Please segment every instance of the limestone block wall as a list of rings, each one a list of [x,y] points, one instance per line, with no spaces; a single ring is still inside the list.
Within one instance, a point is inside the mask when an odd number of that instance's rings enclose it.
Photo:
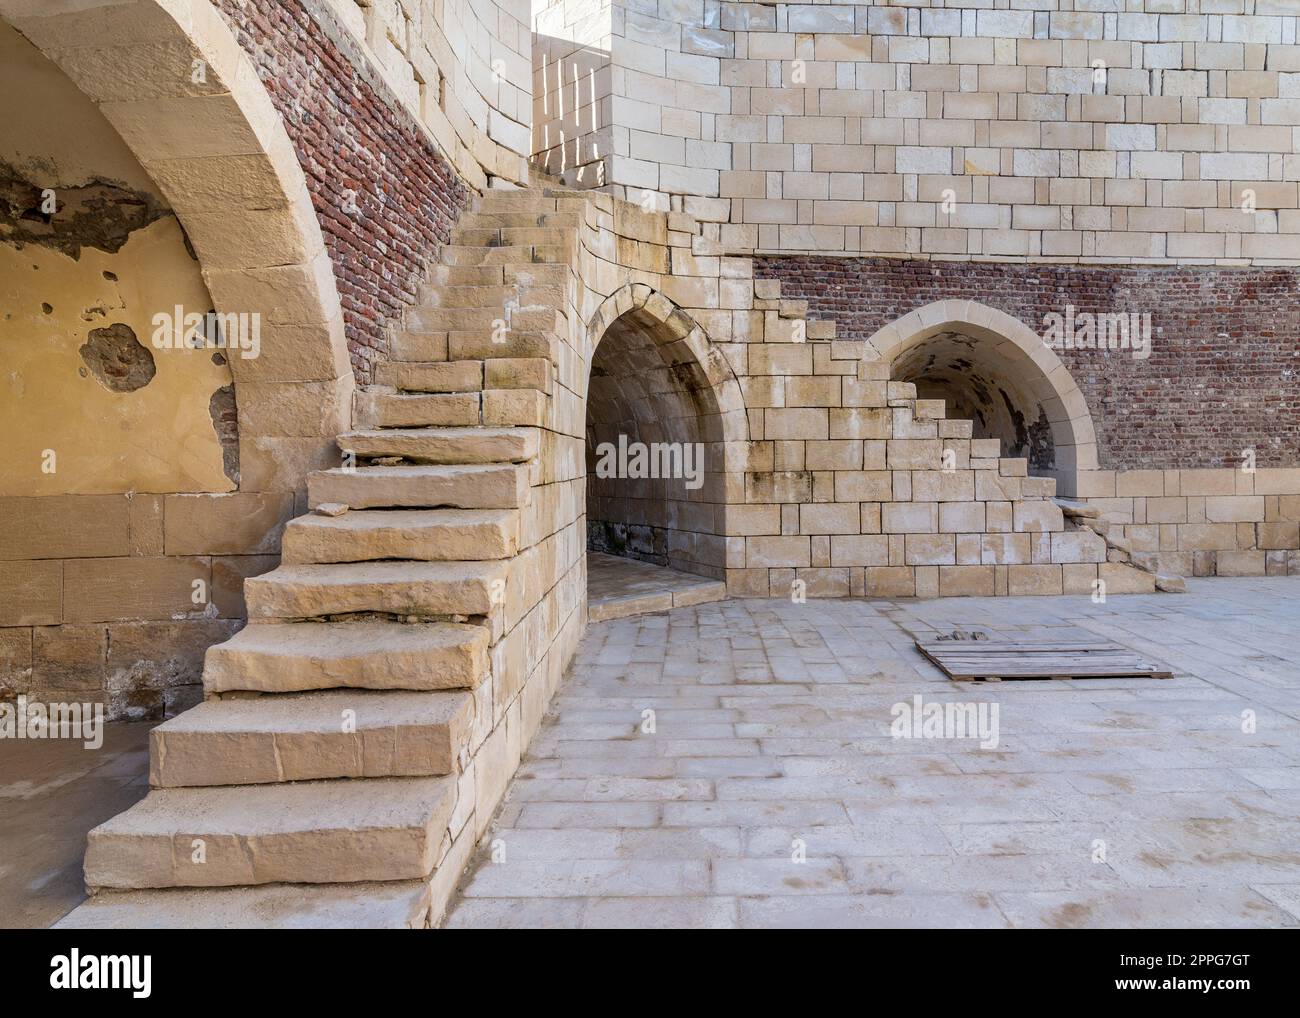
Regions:
[[[1239,468],[1106,471],[1081,472],[1078,478],[1080,494],[1099,507],[1136,552],[1157,555],[1163,567],[1187,576],[1300,575],[1300,468],[1243,469]]]
[[[1051,496],[1054,478],[1028,477],[1024,460],[1004,458],[997,440],[973,439],[970,421],[947,419],[942,403],[917,399],[914,385],[889,381],[890,365],[869,342],[837,340],[831,322],[805,322],[803,301],[784,299],[776,281],[754,280],[751,259],[725,256],[688,215],[651,213],[609,196],[593,195],[584,202],[555,197],[554,215],[579,215],[562,301],[566,312],[545,370],[549,397],[536,411],[548,434],[540,469],[548,473],[550,455],[562,471],[553,484],[534,487],[534,497],[557,533],[572,532],[566,546],[579,550],[584,510],[582,464],[588,403],[601,386],[601,347],[629,318],[639,319],[666,365],[700,378],[710,477],[691,527],[699,566],[718,568],[733,593],[744,596],[790,596],[798,585],[807,596],[950,596],[963,594],[1088,593],[1099,577],[1115,592],[1151,589],[1151,576],[1107,560],[1105,543],[1093,533],[1067,529]],[[558,294],[549,286],[531,291],[550,306]],[[564,581],[567,558],[558,558],[551,584]],[[594,487],[600,498],[611,497],[612,485]]]
[[[902,317],[937,301],[976,301],[998,308],[1040,335],[1045,314],[1072,306],[1095,313],[1139,308],[1153,317],[1150,356],[1138,359],[1122,351],[1063,349],[1054,351],[1079,391],[1087,420],[1095,427],[1095,461],[1059,477],[1063,490],[1098,502],[1137,552],[1158,553],[1171,571],[1187,575],[1261,575],[1293,569],[1297,547],[1295,495],[1300,494],[1300,410],[1294,377],[1294,354],[1300,340],[1295,309],[1296,275],[1293,269],[1119,268],[803,257],[770,257],[756,262],[759,275],[782,282],[783,293],[807,299],[812,317],[835,319],[839,336],[866,340]],[[962,352],[967,363],[980,346],[973,341]]]
[[[532,163],[551,175],[560,176],[580,187],[597,187],[605,184],[606,161],[613,153],[612,83],[614,71],[610,56],[615,40],[613,25],[617,9],[611,0],[549,0],[535,7],[533,22],[533,125],[531,147]]]
[[[1105,262],[1187,261],[1268,264],[1300,260],[1300,169],[1292,132],[1300,116],[1300,48],[1296,44],[1297,11],[1287,0],[1049,0],[1031,5],[967,2],[785,4],[686,0],[657,6],[619,2],[608,17],[611,94],[603,127],[612,145],[600,170],[585,177],[635,201],[647,191],[719,226],[714,234],[732,251],[813,252]]]
[[[469,184],[481,190],[492,176],[519,183],[525,179],[532,110],[532,62],[529,0],[441,0],[324,0],[354,37],[363,44],[368,59],[407,111],[429,131],[443,152]]]
[[[1244,449],[1253,449],[1259,466],[1284,467],[1300,464],[1300,395],[1295,382],[1295,352],[1300,343],[1300,312],[1295,299],[1300,278],[1293,268],[1217,269],[1206,267],[1091,267],[807,256],[758,258],[758,274],[781,281],[785,295],[808,300],[811,317],[834,319],[842,338],[864,339],[913,310],[941,300],[973,300],[1007,313],[1042,337],[1048,317],[1073,307],[1078,314],[1136,313],[1150,315],[1151,341],[1148,356],[1136,358],[1130,352],[1059,348],[1056,352],[1080,389],[1096,428],[1098,464],[1110,470],[1208,468],[1240,465]]]

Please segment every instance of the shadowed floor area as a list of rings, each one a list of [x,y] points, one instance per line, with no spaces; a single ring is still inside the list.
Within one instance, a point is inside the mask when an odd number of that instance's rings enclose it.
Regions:
[[[106,723],[102,747],[88,750],[79,740],[0,740],[0,928],[47,927],[85,899],[82,865],[88,831],[143,798],[148,789],[148,739],[155,722]]]
[[[721,600],[727,595],[725,582],[629,559],[596,552],[587,552],[589,618],[593,623]]]
[[[448,924],[453,927],[706,926],[1207,927],[1300,925],[1300,593],[1294,578],[1193,580],[1190,594],[1114,597],[1100,606],[1083,597],[868,601],[735,600],[591,626],[547,722],[530,748],[493,830],[486,836]],[[912,641],[962,627],[1012,635],[1043,626],[1103,635],[1171,667],[1175,678],[954,683],[922,658]],[[969,738],[891,737],[895,706],[959,701],[999,709],[996,748]]]

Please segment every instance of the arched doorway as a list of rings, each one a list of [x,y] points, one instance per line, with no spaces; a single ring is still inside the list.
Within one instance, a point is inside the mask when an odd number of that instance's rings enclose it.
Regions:
[[[971,419],[976,438],[998,438],[1003,456],[1026,458],[1030,474],[1055,477],[1061,494],[1074,493],[1076,471],[1098,469],[1095,433],[1086,401],[1063,363],[1033,330],[1012,316],[976,302],[947,300],[919,308],[875,333],[868,342],[891,367],[891,379],[915,383],[919,397],[945,399],[949,417]]]
[[[734,374],[690,316],[661,294],[636,283],[605,299],[587,327],[592,342],[586,410],[586,525],[588,550],[644,561],[721,580],[726,568],[726,514],[729,495],[738,490],[730,443],[743,440],[746,430],[742,398]]]

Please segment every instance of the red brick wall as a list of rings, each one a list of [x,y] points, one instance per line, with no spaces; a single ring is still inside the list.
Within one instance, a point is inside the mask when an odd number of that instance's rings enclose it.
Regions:
[[[350,37],[322,5],[306,0],[213,0],[245,50],[251,56],[296,149],[334,267],[353,367],[359,381],[370,381],[373,365],[387,358],[386,327],[414,302],[416,288],[471,192],[405,110],[393,100]],[[354,191],[356,211],[348,211],[348,190]]]
[[[1240,465],[1241,450],[1253,446],[1260,466],[1300,465],[1300,275],[1290,269],[1128,268],[791,256],[756,259],[756,276],[781,279],[783,296],[810,300],[809,318],[835,318],[841,338],[864,339],[900,316],[934,301],[951,298],[976,300],[1005,312],[1041,333],[1044,315],[1073,303],[1078,312],[1151,312],[1153,349],[1147,361],[1119,351],[1057,350],[1088,402],[1098,434],[1100,466],[1109,469],[1222,467]]]

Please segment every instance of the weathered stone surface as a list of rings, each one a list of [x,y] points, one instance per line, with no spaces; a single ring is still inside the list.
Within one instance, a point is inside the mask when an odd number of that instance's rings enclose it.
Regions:
[[[0,560],[47,559],[85,557],[111,557],[129,554],[128,519],[129,500],[124,495],[66,495],[37,498],[13,497],[0,498]]]
[[[275,885],[243,888],[142,890],[103,894],[91,898],[54,925],[56,929],[407,929],[418,929],[427,926],[430,892],[427,880],[329,885]]]
[[[164,501],[165,551],[167,555],[252,554],[275,553],[278,549],[283,525],[292,514],[294,503],[293,493],[232,493],[216,495],[170,495]]]
[[[249,579],[244,586],[250,619],[309,619],[332,615],[375,612],[426,617],[456,614],[485,615],[503,603],[507,568],[502,562],[364,562],[322,565],[284,565],[270,573]]]
[[[453,393],[474,392],[482,389],[483,368],[481,361],[460,361],[416,363],[392,362],[381,364],[376,372],[376,382],[385,385],[391,385],[402,391],[428,393]]]
[[[58,625],[63,619],[63,563],[55,560],[7,563],[0,573],[0,626]]]
[[[479,425],[481,418],[481,396],[478,392],[419,395],[376,392],[362,392],[357,395],[357,421],[381,427],[458,426]]]
[[[1105,585],[1106,594],[1145,593],[1153,593],[1156,588],[1155,579],[1153,575],[1126,564],[1109,562],[1100,564],[1098,577]]]
[[[440,464],[457,464],[522,462],[537,456],[538,438],[536,430],[525,428],[430,428],[413,430],[391,429],[349,432],[339,438],[341,450],[354,452],[360,458],[398,456],[416,462]]]
[[[413,507],[514,508],[525,504],[528,497],[528,479],[526,470],[514,465],[475,464],[471,465],[435,465],[340,468],[313,473],[308,480],[308,498],[312,506],[321,502],[343,502],[355,509],[395,506]]]
[[[155,787],[238,785],[335,778],[429,776],[451,773],[457,753],[464,746],[473,712],[473,698],[468,692],[384,692],[364,690],[339,690],[239,699],[212,700],[202,704],[152,730],[150,782]]]
[[[228,642],[209,649],[203,679],[208,693],[235,691],[286,692],[342,687],[378,689],[431,690],[478,686],[488,675],[488,631],[481,626],[444,622],[425,624],[360,622],[329,624],[308,623],[286,624],[251,623]]]
[[[207,887],[289,882],[316,883],[416,879],[433,872],[439,840],[454,804],[455,782],[449,777],[432,778],[392,778],[286,784],[155,790],[132,808],[89,832],[85,868],[89,888]],[[202,855],[194,844],[202,841]]]
[[[283,544],[283,560],[286,564],[346,562],[388,559],[439,561],[502,559],[515,553],[518,528],[518,511],[497,509],[469,510],[417,510],[356,511],[335,517],[308,515],[292,520],[286,529]]]
[[[1155,573],[1155,583],[1156,589],[1165,592],[1184,593],[1188,590],[1185,578],[1179,575],[1170,573]]]

